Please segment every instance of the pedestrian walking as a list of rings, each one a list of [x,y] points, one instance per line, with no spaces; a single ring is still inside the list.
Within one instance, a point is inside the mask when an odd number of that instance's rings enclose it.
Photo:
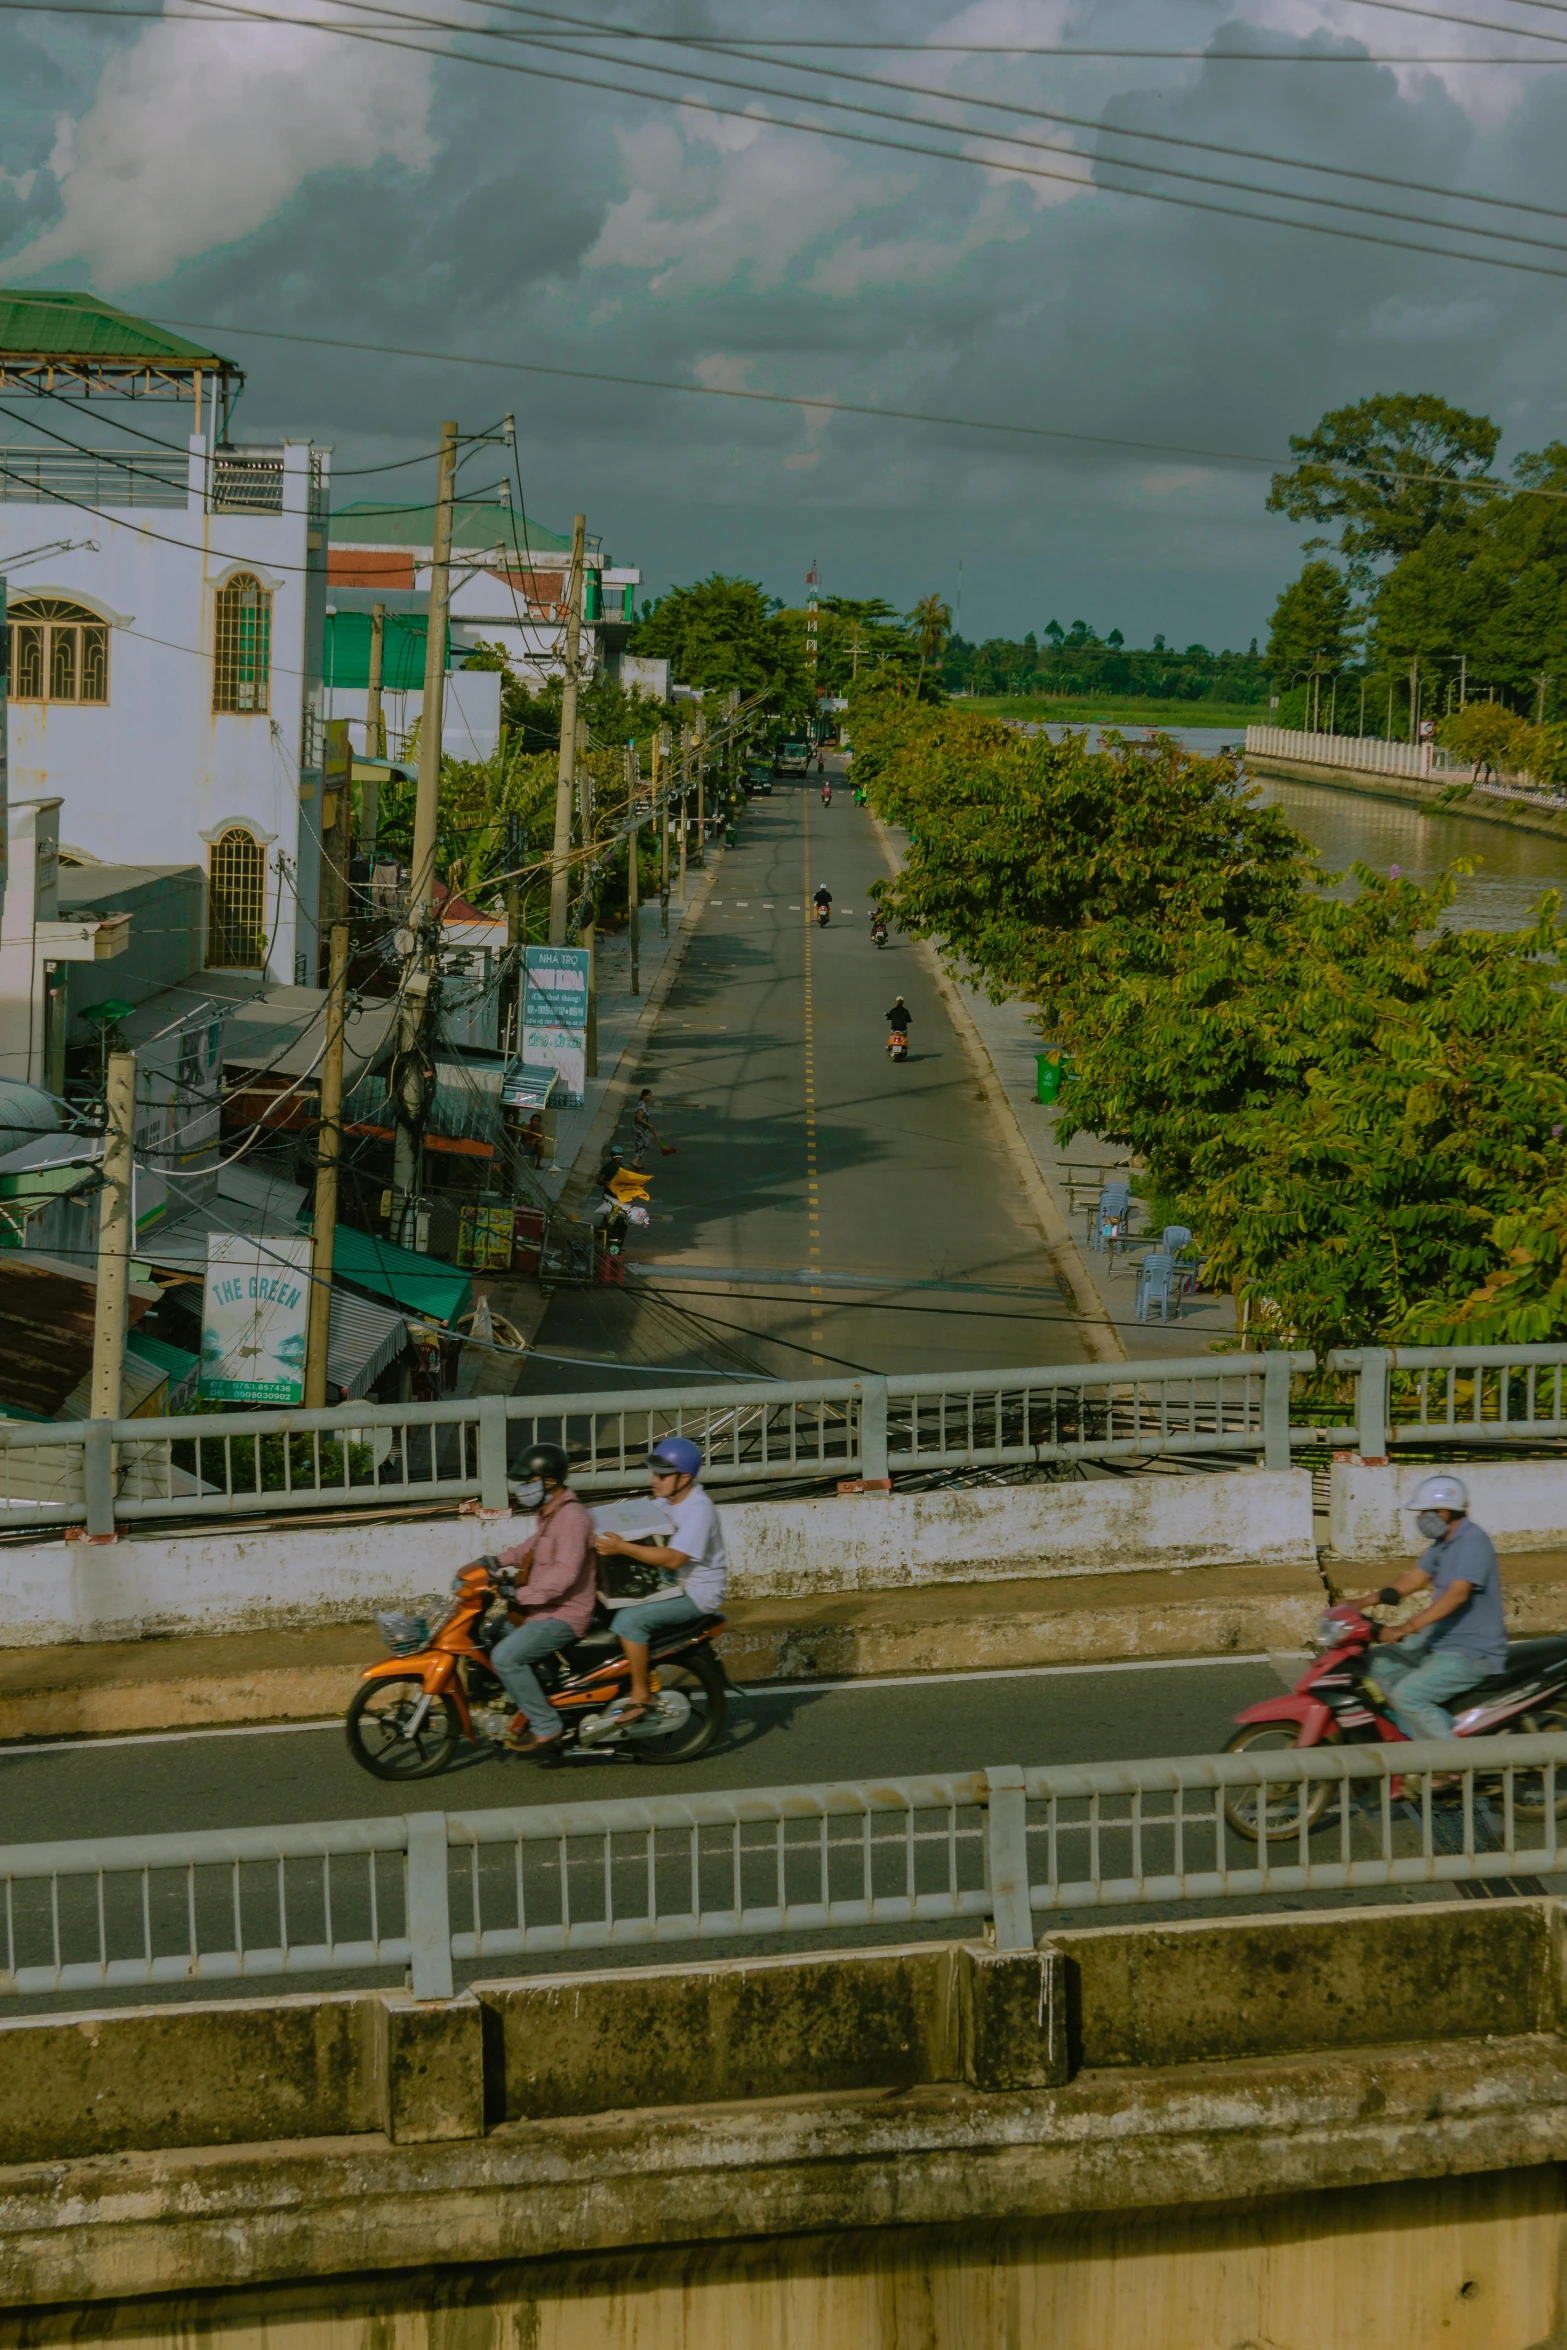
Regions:
[[[650,1144],[658,1148],[661,1155],[675,1155],[676,1146],[663,1144],[653,1121],[653,1096],[650,1088],[645,1087],[641,1090],[633,1115],[634,1138],[639,1152]]]

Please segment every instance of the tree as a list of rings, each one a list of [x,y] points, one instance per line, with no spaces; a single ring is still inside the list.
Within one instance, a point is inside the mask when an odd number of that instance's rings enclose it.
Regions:
[[[927,663],[938,661],[951,629],[952,615],[950,607],[933,592],[920,599],[908,617],[908,627],[919,655],[919,668],[916,693],[922,692]]]
[[[1310,434],[1291,436],[1291,448],[1302,461],[1293,471],[1274,475],[1267,506],[1294,519],[1341,523],[1338,544],[1352,582],[1367,591],[1375,584],[1377,564],[1405,557],[1435,535],[1459,531],[1497,492],[1487,477],[1501,435],[1489,419],[1455,408],[1433,395],[1376,396],[1326,414]]]
[[[695,584],[666,591],[635,625],[627,642],[631,653],[670,658],[678,682],[722,692],[737,686],[744,695],[763,693],[776,698],[784,717],[804,716],[814,699],[805,661],[802,630],[785,626],[778,599],[767,596],[758,582],[715,574]]]
[[[1282,591],[1275,605],[1267,655],[1278,688],[1285,691],[1299,672],[1309,673],[1314,682],[1313,723],[1319,706],[1321,676],[1338,674],[1350,657],[1353,640],[1352,597],[1347,583],[1334,564],[1318,558],[1305,564],[1299,577]]]
[[[1260,1336],[1298,1345],[1387,1341],[1474,1310],[1507,1270],[1512,1217],[1540,1226],[1567,1191],[1567,1004],[1554,899],[1519,937],[1444,928],[1453,882],[1427,889],[1361,868],[1352,898],[1327,897],[1308,845],[1242,787],[1230,761],[1195,758],[1166,737],[1088,752],[1080,735],[1055,744],[958,709],[929,709],[861,693],[852,708],[857,770],[878,810],[913,829],[902,873],[878,893],[898,922],[990,989],[1035,1005],[1044,1032],[1068,1042],[1076,1080],[1058,1139],[1088,1130],[1142,1158],[1150,1190],[1178,1207]],[[1566,1213],[1538,1244],[1539,1273],[1512,1306],[1542,1338],[1567,1328]]]
[[[1524,751],[1535,730],[1503,704],[1476,701],[1438,723],[1437,738],[1446,747],[1473,763],[1474,780],[1479,780],[1484,769],[1487,773],[1521,764]]]

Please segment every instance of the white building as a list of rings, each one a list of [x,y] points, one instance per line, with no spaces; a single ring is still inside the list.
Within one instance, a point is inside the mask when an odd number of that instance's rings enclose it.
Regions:
[[[57,802],[61,850],[116,865],[198,865],[206,875],[205,965],[288,981],[317,978],[318,772],[329,452],[306,441],[235,448],[219,438],[240,379],[229,361],[87,296],[0,292],[0,387],[39,394],[36,429],[8,423],[0,457],[0,574],[6,581],[9,628],[9,794],[17,801]],[[102,399],[103,422],[58,392]],[[21,951],[9,920],[0,952],[14,961]]]
[[[498,494],[456,501],[453,518],[450,610],[452,622],[465,636],[501,646],[520,679],[533,686],[563,671],[572,541],[517,513],[503,484]],[[331,589],[429,592],[435,513],[433,506],[361,501],[334,511],[329,524]],[[597,667],[617,677],[621,655],[635,618],[634,590],[642,583],[640,569],[614,565],[602,547],[589,545],[585,555],[584,619]]]

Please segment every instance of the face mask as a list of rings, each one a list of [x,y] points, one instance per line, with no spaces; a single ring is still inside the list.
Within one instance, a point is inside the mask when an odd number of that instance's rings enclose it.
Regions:
[[[532,1479],[515,1488],[515,1499],[521,1512],[528,1514],[536,1512],[541,1506],[544,1499],[544,1487],[541,1479]]]
[[[1447,1521],[1438,1511],[1426,1510],[1417,1514],[1416,1522],[1418,1530],[1428,1542],[1438,1540],[1447,1533]]]

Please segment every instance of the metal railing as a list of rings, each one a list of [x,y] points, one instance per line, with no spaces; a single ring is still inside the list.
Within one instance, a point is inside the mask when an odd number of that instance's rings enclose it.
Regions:
[[[190,495],[191,460],[185,451],[168,452],[145,448],[104,451],[12,447],[0,449],[0,503],[46,503],[61,499],[93,506],[176,509],[187,507]]]
[[[255,1981],[338,1972],[406,1971],[418,1997],[450,1996],[455,1972],[503,1958],[934,1924],[993,1933],[1000,1949],[1032,1948],[1042,1929],[1089,1909],[1548,1877],[1567,1867],[1557,1811],[1567,1812],[1567,1734],[1150,1760],[718,1793],[0,1848],[0,1997]],[[1238,1800],[1263,1810],[1272,1841],[1248,1841],[1225,1815]],[[1393,1796],[1397,1773],[1423,1774],[1418,1796]],[[1457,1786],[1433,1794],[1431,1774],[1452,1772]]]
[[[1442,782],[1469,781],[1478,794],[1532,803],[1554,809],[1567,807],[1567,798],[1535,786],[1527,776],[1473,780],[1473,762],[1461,760],[1429,740],[1414,744],[1318,731],[1247,726],[1244,746],[1249,755],[1280,757],[1360,771]]]
[[[643,1483],[647,1450],[660,1435],[686,1433],[702,1445],[712,1486],[888,1481],[931,1473],[1183,1457],[1286,1469],[1298,1453],[1333,1445],[1381,1460],[1394,1447],[1559,1449],[1567,1440],[1567,1346],[1524,1345],[1433,1349],[1348,1349],[1330,1353],[1321,1379],[1313,1353],[1251,1352],[1122,1364],[1032,1368],[519,1397],[65,1423],[0,1422],[0,1528],[83,1524],[96,1536],[123,1524],[365,1509],[372,1512],[473,1500],[494,1511],[508,1508],[508,1463],[540,1437],[565,1446],[577,1489],[600,1496]]]

